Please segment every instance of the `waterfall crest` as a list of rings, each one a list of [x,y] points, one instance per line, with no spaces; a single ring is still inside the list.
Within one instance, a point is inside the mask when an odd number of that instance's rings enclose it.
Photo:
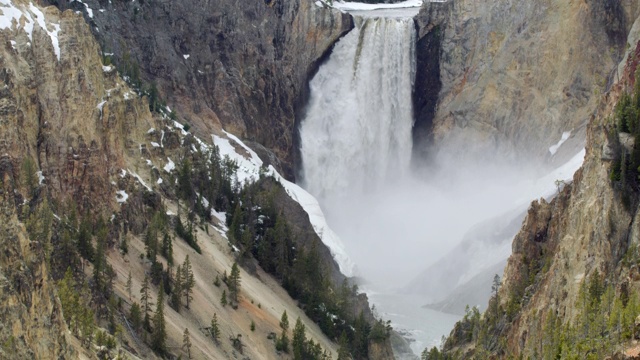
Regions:
[[[317,198],[365,192],[376,189],[380,185],[397,178],[402,178],[409,169],[412,145],[411,130],[413,125],[412,92],[415,73],[415,27],[412,19],[384,18],[356,18],[356,27],[337,43],[328,61],[322,65],[310,84],[310,99],[305,116],[300,126],[301,152],[303,165],[302,180],[305,188]]]

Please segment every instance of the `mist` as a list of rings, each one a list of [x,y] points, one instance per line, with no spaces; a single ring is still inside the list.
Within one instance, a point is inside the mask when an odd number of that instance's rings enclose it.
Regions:
[[[373,189],[352,188],[344,189],[333,196],[325,196],[319,199],[323,207],[330,226],[338,233],[357,266],[357,274],[378,290],[394,290],[404,286],[422,271],[453,249],[473,226],[493,218],[511,213],[515,216],[532,200],[526,196],[535,192],[535,172],[533,168],[521,167],[509,167],[505,165],[438,161],[440,165],[437,171],[432,168],[413,169],[400,178],[392,178]]]

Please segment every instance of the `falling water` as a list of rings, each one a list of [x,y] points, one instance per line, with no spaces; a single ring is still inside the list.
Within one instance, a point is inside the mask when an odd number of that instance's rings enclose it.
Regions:
[[[322,65],[310,84],[311,91],[309,104],[300,128],[304,188],[320,199],[376,189],[380,185],[403,177],[409,169],[412,144],[411,131],[413,124],[412,102],[411,98],[415,73],[415,30],[413,19],[383,18],[356,18],[357,26],[337,43],[328,61]]]

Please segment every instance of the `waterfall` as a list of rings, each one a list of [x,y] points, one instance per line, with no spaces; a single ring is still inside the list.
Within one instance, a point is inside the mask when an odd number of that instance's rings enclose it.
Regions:
[[[304,187],[315,196],[321,199],[329,197],[370,191],[385,183],[404,176],[409,169],[412,144],[411,130],[413,125],[412,92],[415,73],[415,29],[413,20],[409,18],[356,18],[356,27],[336,44],[327,62],[322,65],[310,84],[310,99],[305,116],[300,125],[301,151],[303,168],[302,177]]]

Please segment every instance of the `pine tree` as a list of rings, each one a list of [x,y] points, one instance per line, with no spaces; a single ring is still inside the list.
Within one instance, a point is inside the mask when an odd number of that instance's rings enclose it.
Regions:
[[[172,240],[168,233],[165,230],[162,242],[161,252],[162,254],[167,260],[168,265],[171,266],[173,265],[173,251]]]
[[[149,280],[147,275],[145,275],[140,292],[141,294],[141,302],[144,314],[144,324],[145,328],[150,329],[150,317],[149,313],[153,304],[150,300],[149,287]]]
[[[238,303],[238,297],[240,286],[240,274],[239,267],[235,261],[232,267],[231,272],[229,279],[229,293],[231,301],[234,305]]]
[[[77,242],[78,250],[81,256],[88,261],[93,262],[95,254],[93,246],[91,242],[91,228],[92,226],[87,217],[82,219],[78,232]]]
[[[294,358],[296,360],[305,360],[305,349],[306,341],[305,326],[302,322],[300,318],[298,317],[293,331],[292,346]]]
[[[137,302],[134,302],[131,307],[129,312],[129,316],[133,326],[134,330],[139,331],[140,328],[142,323],[141,309]]]
[[[191,349],[192,345],[190,340],[190,336],[188,328],[185,328],[183,335],[183,342],[182,349],[186,351],[187,353],[188,358],[191,359]]]
[[[76,285],[71,268],[69,266],[65,273],[64,278],[59,281],[58,286],[58,292],[64,316],[68,326],[71,326],[72,320],[77,317],[79,297],[75,288]]]
[[[129,300],[131,300],[132,294],[132,276],[131,271],[129,271],[126,284],[126,290],[128,294],[129,298]]]
[[[192,269],[188,254],[182,267],[182,273],[183,271],[182,280],[182,287],[184,295],[186,299],[186,308],[189,309],[190,301],[193,297],[192,295],[195,284],[194,276],[192,270]]]
[[[241,228],[243,221],[243,214],[241,206],[239,202],[235,206],[234,212],[232,216],[232,220],[228,231],[231,235],[231,239],[236,243],[240,242],[241,236]]]
[[[289,349],[289,340],[287,335],[289,327],[289,323],[288,316],[285,309],[281,317],[280,324],[279,324],[282,331],[281,336],[276,342],[276,350],[281,351],[288,353]]]
[[[227,304],[227,297],[226,290],[223,290],[223,292],[221,298],[221,304],[222,306],[226,306]]]
[[[166,354],[166,325],[164,317],[164,292],[163,285],[161,284],[158,292],[158,296],[156,310],[153,321],[153,329],[151,341],[151,346],[153,350],[162,355]]]
[[[339,339],[339,343],[338,356],[337,360],[348,360],[350,359],[349,346],[347,336],[345,331],[343,331]]]
[[[183,290],[182,269],[180,265],[178,265],[174,282],[174,287],[171,296],[171,304],[173,308],[176,312],[180,312],[181,302],[181,298]]]
[[[211,321],[211,328],[210,332],[213,339],[216,343],[218,343],[220,335],[220,331],[218,322],[217,315],[215,312]]]

